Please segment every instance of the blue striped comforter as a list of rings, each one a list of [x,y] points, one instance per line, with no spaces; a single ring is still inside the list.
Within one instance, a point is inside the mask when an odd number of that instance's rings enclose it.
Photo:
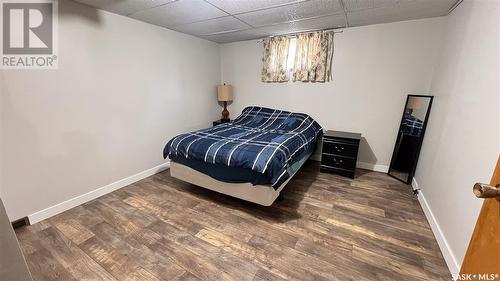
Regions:
[[[269,176],[273,187],[279,186],[291,176],[287,172],[287,168],[303,153],[314,149],[318,137],[322,131],[321,126],[308,115],[304,114],[252,106],[244,109],[241,115],[231,122],[213,127],[179,135],[175,137],[167,143],[164,149],[164,156],[173,158],[182,157],[232,167],[246,168]]]
[[[419,137],[423,128],[423,126],[424,122],[417,118],[409,114],[404,113],[403,122],[401,126],[401,132],[408,135],[415,136]]]

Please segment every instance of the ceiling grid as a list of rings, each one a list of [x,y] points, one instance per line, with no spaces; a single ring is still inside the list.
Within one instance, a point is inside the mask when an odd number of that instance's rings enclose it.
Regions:
[[[460,0],[153,0],[74,0],[94,7],[181,32],[196,36],[219,43],[223,43],[254,39],[274,35],[313,30],[344,28],[367,25],[442,16],[446,15],[462,1]]]

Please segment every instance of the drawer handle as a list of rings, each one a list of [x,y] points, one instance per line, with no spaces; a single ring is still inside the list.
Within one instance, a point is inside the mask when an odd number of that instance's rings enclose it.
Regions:
[[[340,150],[338,146],[334,146],[335,149],[340,152],[341,151],[342,151],[346,148],[344,147],[340,147]]]

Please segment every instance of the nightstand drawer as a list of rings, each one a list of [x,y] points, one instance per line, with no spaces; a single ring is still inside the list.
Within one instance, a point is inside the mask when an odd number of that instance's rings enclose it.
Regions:
[[[335,139],[330,139],[324,138],[323,141],[323,153],[333,154],[355,158],[357,157],[358,148],[358,144],[351,143],[347,142],[339,141]]]
[[[350,170],[354,171],[356,166],[356,160],[355,158],[345,157],[325,153],[322,154],[321,165],[324,166],[334,168],[340,168],[346,170]]]

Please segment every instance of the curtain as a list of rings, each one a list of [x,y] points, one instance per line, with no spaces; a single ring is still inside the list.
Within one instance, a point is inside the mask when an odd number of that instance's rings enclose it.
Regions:
[[[277,37],[268,38],[264,39],[264,46],[263,65],[261,77],[262,82],[285,82],[289,80],[288,72],[287,67],[287,63],[290,39],[289,36],[275,36]]]
[[[296,50],[294,62],[293,81],[300,81],[321,82],[330,81],[331,77],[331,68],[333,53],[333,32],[314,32],[312,33],[297,34],[296,43]]]

